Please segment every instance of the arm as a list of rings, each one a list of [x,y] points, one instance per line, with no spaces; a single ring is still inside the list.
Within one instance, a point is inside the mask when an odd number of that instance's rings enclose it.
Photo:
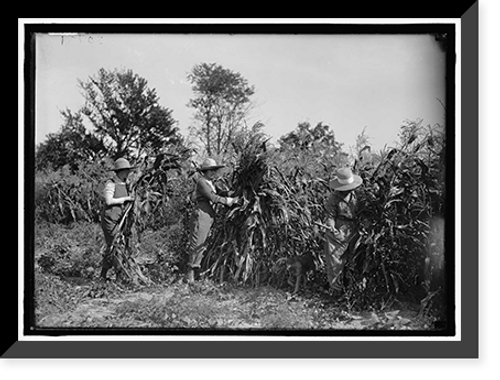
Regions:
[[[222,197],[216,194],[211,187],[205,180],[201,179],[200,179],[197,184],[197,191],[200,195],[214,203],[228,204],[227,203],[226,197]]]
[[[336,199],[333,193],[330,196],[325,203],[325,224],[331,228],[334,232],[336,230],[335,223],[335,219],[337,215]]]
[[[131,197],[127,196],[128,197],[114,198],[115,185],[114,183],[110,181],[110,182],[106,183],[106,185],[103,192],[106,206],[118,205],[122,205],[123,204],[127,201],[131,200]]]
[[[223,197],[227,197],[232,195],[233,192],[231,191],[222,190],[218,187],[216,185],[216,193],[221,196]]]

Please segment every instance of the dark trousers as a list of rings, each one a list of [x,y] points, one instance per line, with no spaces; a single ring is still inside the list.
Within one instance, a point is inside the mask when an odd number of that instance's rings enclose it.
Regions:
[[[101,221],[101,226],[103,231],[106,247],[103,257],[102,264],[101,276],[106,277],[107,272],[110,268],[114,267],[118,274],[119,269],[119,265],[118,261],[112,252],[112,245],[116,232],[115,230],[116,224],[114,221],[110,220],[104,216],[102,216]]]

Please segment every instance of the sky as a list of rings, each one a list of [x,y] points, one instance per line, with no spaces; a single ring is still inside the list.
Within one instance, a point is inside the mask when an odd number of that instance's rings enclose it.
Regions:
[[[423,119],[423,125],[445,124],[445,113],[440,101],[445,103],[445,55],[430,35],[375,34],[353,35],[287,35],[171,34],[98,34],[60,35],[38,34],[36,42],[36,143],[42,142],[48,133],[57,132],[63,123],[60,112],[65,109],[78,110],[85,102],[77,81],[86,80],[100,69],[130,69],[147,80],[150,88],[156,89],[160,104],[170,109],[182,134],[187,136],[189,126],[193,124],[193,110],[186,106],[193,93],[186,77],[195,64],[216,62],[226,68],[241,74],[256,90],[253,98],[255,105],[248,119],[249,125],[259,121],[265,124],[265,132],[275,140],[296,128],[299,123],[308,122],[313,126],[320,122],[330,126],[338,140],[347,148],[354,145],[356,137],[365,129],[374,149],[380,149],[386,144],[390,147],[397,139],[400,128],[405,120]]]

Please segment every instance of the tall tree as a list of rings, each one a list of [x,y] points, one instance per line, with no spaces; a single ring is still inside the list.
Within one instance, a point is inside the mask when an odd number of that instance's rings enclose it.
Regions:
[[[148,88],[147,81],[131,70],[111,71],[100,69],[96,75],[89,77],[88,81],[78,81],[85,98],[85,104],[81,111],[87,116],[93,125],[96,135],[100,136],[112,156],[128,156],[139,157],[147,148],[157,152],[167,145],[180,143],[181,137],[172,115],[172,111],[159,105],[156,90]]]
[[[194,66],[192,70],[187,77],[191,84],[195,97],[188,102],[188,106],[195,110],[194,118],[199,123],[190,130],[204,145],[208,155],[222,156],[230,149],[230,143],[236,132],[241,126],[251,107],[251,97],[254,93],[254,87],[249,85],[247,80],[239,73],[231,71],[215,63],[202,63]]]

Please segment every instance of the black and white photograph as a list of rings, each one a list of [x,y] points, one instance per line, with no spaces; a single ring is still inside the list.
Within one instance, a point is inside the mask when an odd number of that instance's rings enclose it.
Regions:
[[[31,48],[34,134],[33,253],[26,260],[32,287],[28,292],[30,334],[118,334],[246,336],[454,336],[456,332],[455,307],[455,157],[455,24],[349,26],[274,29],[250,28],[210,32],[209,28],[116,31],[41,31],[35,34]]]

